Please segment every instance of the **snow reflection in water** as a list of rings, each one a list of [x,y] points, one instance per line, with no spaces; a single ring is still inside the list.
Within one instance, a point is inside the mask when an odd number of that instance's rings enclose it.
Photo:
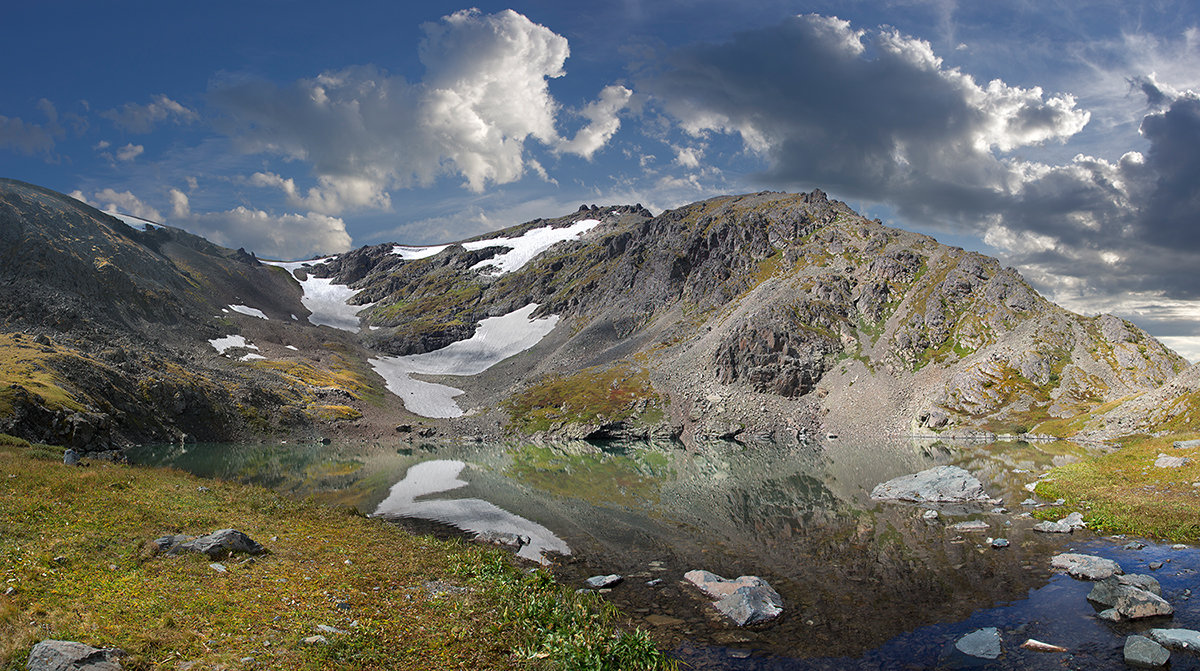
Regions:
[[[445,492],[469,485],[458,477],[465,466],[465,462],[454,460],[432,460],[413,465],[402,480],[393,485],[388,495],[376,508],[374,516],[424,519],[451,525],[462,530],[478,534],[490,532],[521,535],[530,538],[530,543],[519,550],[518,555],[545,564],[549,562],[543,554],[549,551],[569,556],[570,548],[546,527],[509,512],[489,502],[476,498],[415,501],[418,497]]]

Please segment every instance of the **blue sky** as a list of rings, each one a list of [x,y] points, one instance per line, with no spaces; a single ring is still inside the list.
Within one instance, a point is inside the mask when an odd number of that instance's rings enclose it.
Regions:
[[[641,203],[657,211],[718,194],[820,188],[872,217],[996,256],[1017,268],[1049,297],[1081,313],[1113,312],[1132,319],[1195,361],[1200,353],[1200,82],[1200,10],[1194,2],[715,2],[700,0],[595,3],[287,2],[54,2],[5,8],[6,39],[0,43],[0,174],[71,193],[94,204],[170,223],[265,257],[299,258],[387,241],[422,245],[454,240],[591,204]]]

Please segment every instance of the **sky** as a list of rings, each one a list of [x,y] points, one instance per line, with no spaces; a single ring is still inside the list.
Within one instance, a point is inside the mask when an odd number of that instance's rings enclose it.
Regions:
[[[1193,361],[1200,359],[1200,5],[1193,1],[1113,2],[796,1],[632,0],[585,4],[537,0],[509,3],[252,1],[195,3],[60,1],[7,7],[0,58],[0,176],[37,183],[101,207],[177,226],[265,258],[298,259],[384,242],[418,245],[452,241],[594,204],[641,204],[656,212],[720,194],[819,188],[870,217],[1002,259],[1051,299],[1084,315],[1110,312],[1130,319]]]

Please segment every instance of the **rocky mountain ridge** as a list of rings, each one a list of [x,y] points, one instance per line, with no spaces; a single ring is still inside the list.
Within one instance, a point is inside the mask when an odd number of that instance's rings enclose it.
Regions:
[[[170,226],[137,229],[55,192],[12,181],[0,182],[0,322],[11,372],[0,390],[0,430],[42,440],[101,445],[180,438],[225,439],[248,435],[356,435],[379,438],[415,431],[494,437],[510,435],[575,438],[674,437],[688,444],[711,439],[788,440],[824,433],[967,435],[973,432],[1069,434],[1095,432],[1093,416],[1157,390],[1186,368],[1184,360],[1130,323],[1110,316],[1083,317],[1054,306],[993,259],[866,219],[822,194],[761,193],[711,199],[654,216],[641,206],[583,207],[568,216],[531,222],[460,243],[423,249],[378,244],[305,264],[263,264],[250,253],[223,249]],[[317,326],[312,278],[345,292],[364,328]],[[453,411],[427,418],[406,410],[404,394],[422,394],[439,384]],[[1176,381],[1177,398],[1197,389],[1187,374]],[[495,345],[504,339],[504,358],[480,362]],[[222,351],[211,341],[240,336]]]

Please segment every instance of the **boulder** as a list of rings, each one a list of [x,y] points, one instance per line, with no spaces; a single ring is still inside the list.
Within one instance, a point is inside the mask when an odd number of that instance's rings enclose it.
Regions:
[[[1158,468],[1179,468],[1185,466],[1191,462],[1191,458],[1183,457],[1173,456],[1159,453],[1153,465]]]
[[[955,648],[967,655],[984,659],[997,659],[1002,653],[1000,632],[994,626],[973,631],[958,640],[955,644]]]
[[[80,462],[80,454],[73,449],[69,448],[64,451],[63,460],[64,465],[78,465]]]
[[[1164,666],[1169,659],[1170,655],[1169,651],[1151,639],[1138,635],[1132,635],[1127,637],[1124,649],[1124,658],[1126,663],[1133,666],[1148,668],[1155,668]]]
[[[1187,629],[1166,629],[1156,628],[1149,631],[1149,637],[1159,644],[1171,649],[1179,649],[1193,651],[1200,651],[1200,632]]]
[[[870,494],[873,500],[895,500],[925,503],[944,503],[983,502],[993,504],[998,502],[987,495],[981,482],[964,469],[953,466],[939,466],[918,473],[902,476],[877,485]]]
[[[1195,440],[1175,441],[1173,444],[1174,448],[1179,449],[1183,449],[1200,448],[1200,438]]]
[[[981,532],[989,530],[989,525],[985,522],[981,520],[969,520],[950,525],[948,528],[953,531],[962,533],[965,532]]]
[[[1051,568],[1059,570],[1063,570],[1073,577],[1079,579],[1098,581],[1123,572],[1120,567],[1115,561],[1091,555],[1072,553],[1062,553],[1051,558]]]
[[[1042,521],[1033,526],[1033,530],[1036,531],[1046,533],[1071,533],[1073,530],[1071,526],[1063,522]]]
[[[169,554],[181,554],[187,552],[195,552],[203,554],[214,560],[223,558],[238,552],[257,555],[266,553],[266,549],[261,545],[242,532],[232,529],[222,529],[212,533],[181,542],[172,542],[185,536],[167,536],[156,540],[154,544],[159,545],[161,540],[172,544],[165,551]]]
[[[600,575],[591,577],[586,580],[586,584],[592,588],[609,588],[618,584],[623,581],[623,576],[616,574],[609,575]]]
[[[1161,588],[1159,582],[1153,577],[1142,574],[1132,574],[1128,575],[1114,575],[1099,581],[1087,596],[1087,600],[1106,606],[1111,607],[1116,604],[1120,587],[1125,586],[1131,587],[1149,592],[1155,595],[1161,596]]]
[[[1173,607],[1163,598],[1148,591],[1128,586],[1119,586],[1118,595],[1113,607],[1124,619],[1138,619],[1150,617],[1172,615]]]
[[[782,597],[764,580],[755,576],[742,576],[733,580],[729,580],[705,570],[694,570],[686,573],[684,578],[696,586],[707,595],[715,599],[713,604],[716,609],[739,626],[744,626],[768,621],[779,616],[783,610]]]
[[[25,668],[29,671],[118,671],[122,669],[118,658],[124,654],[122,650],[97,648],[78,642],[54,640],[45,640],[36,644],[31,651]]]

